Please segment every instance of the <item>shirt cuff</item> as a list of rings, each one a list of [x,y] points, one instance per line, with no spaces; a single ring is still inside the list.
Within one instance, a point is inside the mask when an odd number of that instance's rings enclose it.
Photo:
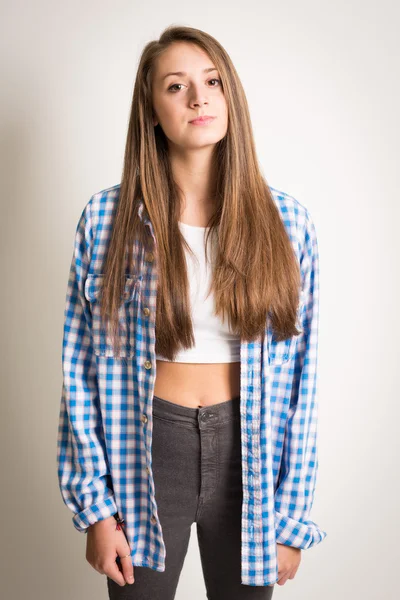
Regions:
[[[303,549],[307,549],[319,543],[327,536],[327,532],[321,529],[317,524],[312,521],[298,521],[275,510],[276,536],[276,542],[282,544]]]
[[[114,495],[110,495],[104,500],[86,508],[73,516],[72,521],[74,526],[78,531],[86,533],[89,526],[101,520],[103,520],[117,513],[118,511],[115,500]]]

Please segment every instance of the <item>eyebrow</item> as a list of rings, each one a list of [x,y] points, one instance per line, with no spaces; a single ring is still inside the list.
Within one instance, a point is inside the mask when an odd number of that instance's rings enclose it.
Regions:
[[[162,77],[162,80],[166,79],[167,77],[172,75],[184,77],[184,76],[188,76],[186,72],[179,71],[177,72],[169,72]],[[207,73],[209,72],[216,71],[218,70],[214,67],[209,67],[211,68],[205,68],[203,71],[203,73]]]

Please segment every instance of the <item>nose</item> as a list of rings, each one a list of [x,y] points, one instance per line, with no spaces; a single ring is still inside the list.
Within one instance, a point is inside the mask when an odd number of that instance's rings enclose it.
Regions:
[[[208,104],[208,100],[206,95],[201,91],[200,86],[193,85],[192,90],[191,106],[196,107],[203,106],[203,104]]]

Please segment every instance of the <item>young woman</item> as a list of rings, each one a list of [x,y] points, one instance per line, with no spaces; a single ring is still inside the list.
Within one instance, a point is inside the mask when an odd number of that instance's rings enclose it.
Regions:
[[[258,167],[247,102],[238,75],[225,49],[209,34],[190,27],[168,27],[159,40],[147,44],[141,57],[134,89],[121,184],[94,194],[83,210],[78,223],[67,293],[63,346],[63,385],[58,442],[58,475],[63,500],[73,513],[74,527],[87,535],[86,559],[100,573],[107,575],[109,598],[173,600],[187,551],[192,523],[196,523],[203,573],[208,596],[211,600],[271,599],[276,581],[280,586],[297,574],[301,551],[321,542],[327,534],[309,519],[318,467],[316,382],[319,280],[318,250],[315,229],[309,211],[296,199],[267,185]]]

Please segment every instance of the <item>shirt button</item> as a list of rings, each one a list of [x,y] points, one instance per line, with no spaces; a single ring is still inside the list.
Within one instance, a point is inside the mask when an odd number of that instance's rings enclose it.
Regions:
[[[141,419],[143,423],[147,423],[148,422],[148,418],[144,413],[141,418]]]
[[[152,365],[151,362],[152,361],[147,360],[144,362],[144,366],[146,369],[150,369]]]
[[[147,261],[152,262],[154,259],[154,254],[152,252],[148,252],[150,253],[147,253],[146,258]]]
[[[149,467],[146,467],[146,470],[148,474],[150,474],[150,470]]]
[[[153,524],[157,523],[157,519],[156,518],[153,514],[151,518],[152,519],[150,519]]]
[[[143,310],[143,312],[145,316],[149,316],[150,314],[150,309],[148,307],[144,307]]]

